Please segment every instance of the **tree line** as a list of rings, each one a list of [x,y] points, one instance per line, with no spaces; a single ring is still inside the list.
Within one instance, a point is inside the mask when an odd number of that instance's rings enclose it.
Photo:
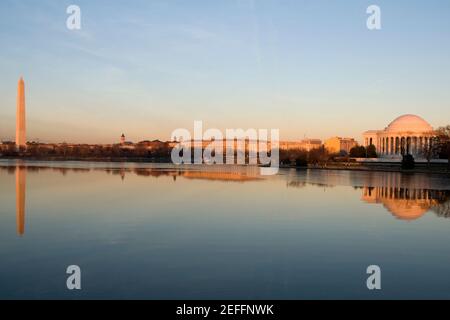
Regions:
[[[0,155],[4,157],[23,157],[40,158],[73,159],[83,158],[92,159],[121,159],[128,160],[139,159],[164,162],[171,162],[171,148],[168,142],[155,141],[157,142],[151,142],[151,147],[146,143],[139,143],[135,144],[130,147],[126,147],[120,144],[106,145],[90,145],[86,144],[70,145],[65,143],[53,145],[34,143],[28,143],[26,149],[18,150],[13,142],[0,145],[1,146]],[[367,147],[361,146],[355,146],[349,152],[331,153],[323,146],[308,151],[299,149],[283,150],[279,150],[280,165],[288,165],[305,166],[309,164],[322,164],[331,161],[338,161],[343,158],[376,158],[377,156],[375,145],[371,145]],[[437,129],[430,145],[426,148],[424,148],[422,156],[429,161],[434,158],[447,159],[450,167],[450,125]]]

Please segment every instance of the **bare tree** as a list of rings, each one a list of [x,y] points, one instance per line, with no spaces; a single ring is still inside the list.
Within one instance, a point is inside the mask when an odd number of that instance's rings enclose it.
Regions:
[[[428,142],[423,145],[422,150],[421,152],[423,157],[427,160],[427,165],[429,168],[431,160],[431,159],[435,158],[438,154],[439,150],[439,144],[437,143],[436,132],[432,132],[433,136],[428,139]]]
[[[436,131],[436,143],[438,151],[440,157],[443,158],[445,157],[448,161],[447,169],[450,170],[450,125],[446,125],[448,126],[438,128]]]

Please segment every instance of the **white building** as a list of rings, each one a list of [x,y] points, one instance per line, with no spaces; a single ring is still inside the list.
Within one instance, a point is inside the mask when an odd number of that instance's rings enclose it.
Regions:
[[[367,147],[373,144],[379,157],[384,158],[399,159],[405,154],[411,154],[415,158],[424,158],[424,152],[431,144],[434,133],[432,126],[419,116],[409,114],[398,117],[393,121],[383,130],[372,130],[364,132],[363,135],[364,146]]]

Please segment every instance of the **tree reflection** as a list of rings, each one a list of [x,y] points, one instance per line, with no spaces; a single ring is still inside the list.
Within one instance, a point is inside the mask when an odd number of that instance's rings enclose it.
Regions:
[[[448,218],[450,217],[450,201],[447,201],[443,203],[440,203],[432,208],[433,212],[435,212],[437,216],[441,217]]]

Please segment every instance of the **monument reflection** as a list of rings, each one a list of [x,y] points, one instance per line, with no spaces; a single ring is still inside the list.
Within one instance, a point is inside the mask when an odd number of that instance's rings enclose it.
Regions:
[[[16,220],[17,234],[21,236],[25,233],[25,217],[26,195],[26,176],[27,168],[22,166],[17,166],[15,169],[15,176],[16,198]]]

